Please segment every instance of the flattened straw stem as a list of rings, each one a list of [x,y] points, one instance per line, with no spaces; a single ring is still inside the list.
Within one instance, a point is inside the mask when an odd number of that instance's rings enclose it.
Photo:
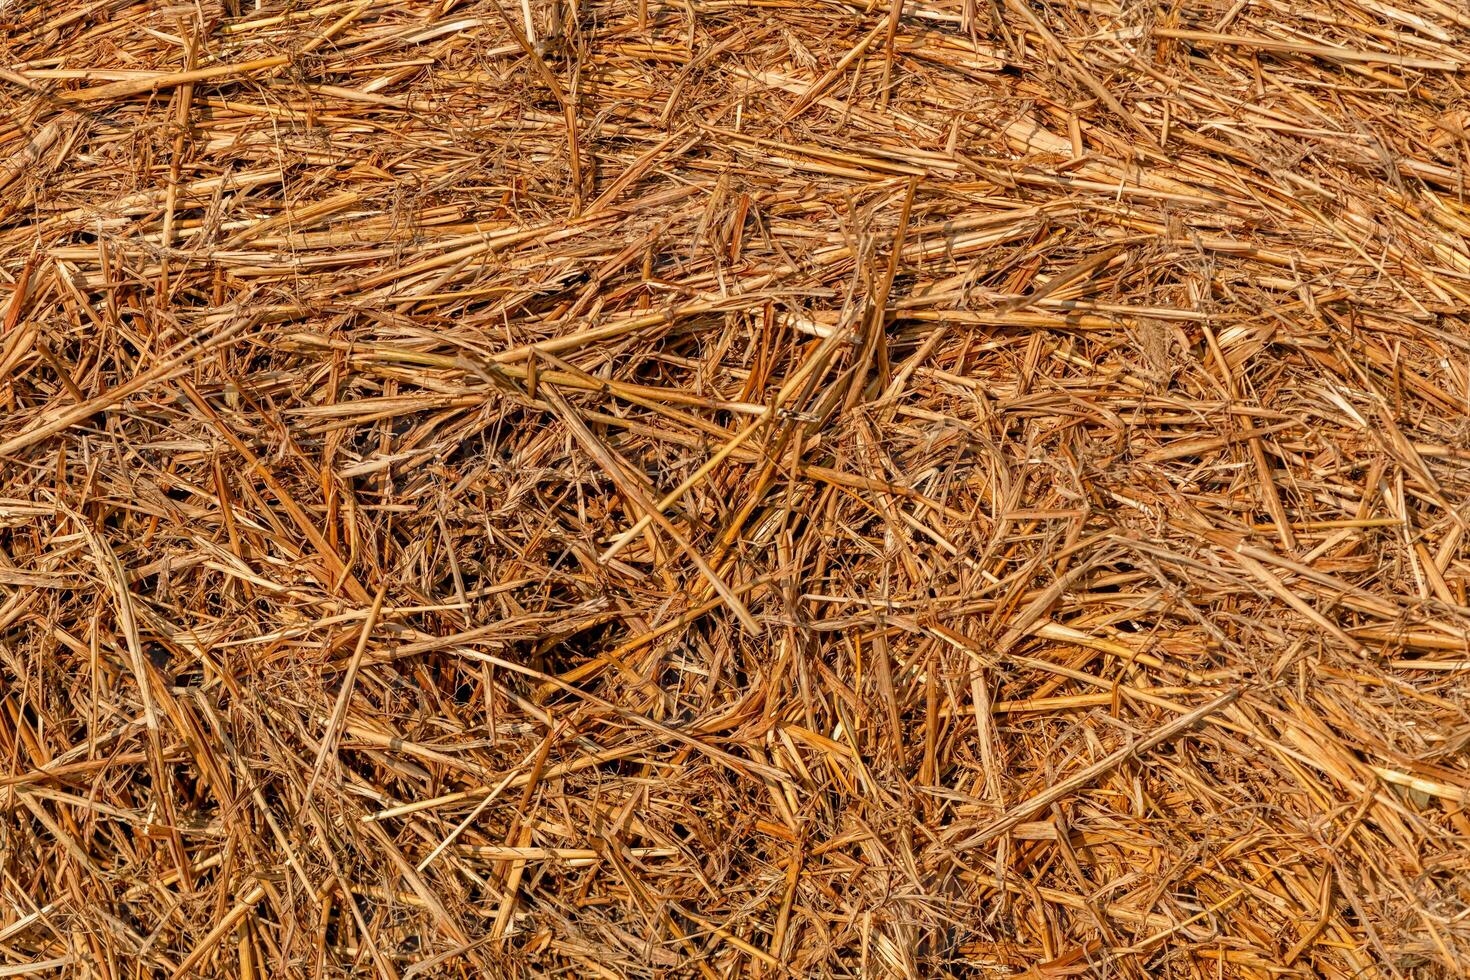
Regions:
[[[288,55],[277,55],[250,61],[228,64],[181,72],[163,73],[139,79],[130,79],[59,94],[55,97],[60,101],[77,103],[113,100],[140,94],[156,92],[187,84],[225,78],[288,65],[291,59]]]
[[[954,845],[952,851],[957,854],[983,846],[1028,820],[1054,803],[1068,796],[1109,772],[1129,759],[1139,756],[1187,731],[1200,721],[1226,707],[1240,697],[1242,689],[1237,688],[1163,726],[1149,735],[1136,740],[1075,774],[1013,807],[1004,814],[969,837]]]
[[[311,795],[328,756],[334,752],[351,697],[357,673],[382,608],[388,586],[385,581],[377,590],[368,613],[363,622],[353,654],[347,666],[331,716],[328,720],[306,790],[307,796]]]

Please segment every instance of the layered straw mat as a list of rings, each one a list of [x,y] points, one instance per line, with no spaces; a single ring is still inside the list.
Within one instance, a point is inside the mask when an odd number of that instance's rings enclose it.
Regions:
[[[898,0],[7,0],[0,21],[0,976],[504,978],[1441,978],[1470,976],[1470,8],[1458,0]]]

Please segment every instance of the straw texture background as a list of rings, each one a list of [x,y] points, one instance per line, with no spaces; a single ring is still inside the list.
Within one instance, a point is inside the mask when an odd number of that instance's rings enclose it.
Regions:
[[[1470,11],[1458,0],[669,0],[202,0],[198,3],[9,0],[0,24],[0,977],[810,977],[1441,978],[1470,972],[1470,223]]]

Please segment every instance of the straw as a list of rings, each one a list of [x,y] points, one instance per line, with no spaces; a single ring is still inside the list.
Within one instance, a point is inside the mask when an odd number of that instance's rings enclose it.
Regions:
[[[0,976],[211,977],[1444,978],[1470,976],[1470,12],[1453,0],[865,0],[861,2],[561,0],[33,0],[0,5]]]

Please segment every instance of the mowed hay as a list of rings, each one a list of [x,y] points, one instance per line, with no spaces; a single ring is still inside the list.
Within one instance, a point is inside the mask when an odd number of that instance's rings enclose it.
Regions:
[[[0,26],[0,976],[153,977],[1460,977],[1470,972],[1470,13],[1459,0],[901,0],[882,2],[547,0],[11,2]]]

